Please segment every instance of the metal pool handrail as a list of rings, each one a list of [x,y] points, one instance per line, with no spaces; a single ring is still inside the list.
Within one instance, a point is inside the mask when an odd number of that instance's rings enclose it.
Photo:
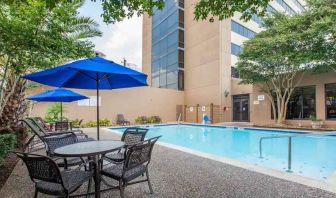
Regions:
[[[263,158],[262,153],[262,144],[263,140],[281,138],[288,138],[288,166],[286,171],[288,172],[292,172],[291,168],[292,162],[292,137],[296,137],[311,136],[321,136],[336,135],[336,132],[325,132],[321,133],[311,133],[297,134],[281,135],[277,136],[273,136],[261,137],[259,141],[259,150],[260,158]]]

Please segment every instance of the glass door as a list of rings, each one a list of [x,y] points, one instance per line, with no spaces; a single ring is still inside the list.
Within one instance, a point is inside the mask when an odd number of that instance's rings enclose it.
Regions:
[[[243,94],[245,95],[237,95],[233,96],[233,121],[240,122],[249,122],[249,95],[247,94]]]

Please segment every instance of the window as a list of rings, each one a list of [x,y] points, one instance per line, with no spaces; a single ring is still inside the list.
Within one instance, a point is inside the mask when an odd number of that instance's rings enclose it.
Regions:
[[[239,45],[232,43],[231,44],[231,54],[236,55],[237,56],[241,53],[242,49]]]
[[[308,86],[304,87],[297,87],[292,94],[287,106],[287,112],[286,119],[309,119],[310,115],[316,114],[316,107],[315,90],[315,86]],[[275,99],[275,105],[276,103],[276,97]],[[272,117],[273,119],[273,115],[272,113]]]
[[[283,0],[276,0],[276,2],[284,8],[284,10],[290,14],[295,14],[296,12]]]
[[[236,69],[238,68],[232,67],[231,68],[231,77],[234,78],[240,78],[239,73],[240,72]]]
[[[152,87],[157,87],[158,89],[159,85],[159,76],[155,77],[153,77],[152,80]]]
[[[184,90],[184,71],[180,70],[179,69],[178,76],[178,90]]]
[[[254,37],[255,33],[256,34],[255,32],[232,20],[231,21],[231,29],[232,31],[237,33],[245,37],[250,38]]]
[[[301,10],[299,11],[304,11],[305,9],[303,5],[297,0],[293,0],[293,3]]]
[[[180,7],[185,5],[183,0],[165,0],[165,7],[161,10],[155,10],[154,15],[152,18],[152,56],[151,65],[152,87],[158,87],[176,89],[180,89],[182,82],[178,81],[184,79],[180,77],[180,69],[178,68],[183,68],[184,61],[183,57],[184,41],[184,32],[183,28],[184,24],[184,11]]]
[[[336,83],[332,83],[334,84],[326,84],[325,87],[325,96],[326,104],[325,102],[326,108],[326,119],[336,119]]]
[[[277,12],[272,6],[268,4],[266,10],[268,11],[266,12],[273,13]]]
[[[263,24],[263,19],[255,14],[253,14],[251,19],[258,24],[260,25],[258,26],[262,26]]]

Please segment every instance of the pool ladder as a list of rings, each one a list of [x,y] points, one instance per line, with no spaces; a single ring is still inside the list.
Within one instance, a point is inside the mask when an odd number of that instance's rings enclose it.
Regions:
[[[262,145],[263,140],[281,138],[288,138],[288,161],[287,168],[286,172],[292,172],[291,168],[292,166],[292,138],[295,137],[313,136],[321,136],[336,135],[336,132],[325,132],[321,133],[309,133],[299,134],[285,135],[273,136],[261,137],[259,141],[259,157],[262,158],[263,158],[262,153],[263,148]]]

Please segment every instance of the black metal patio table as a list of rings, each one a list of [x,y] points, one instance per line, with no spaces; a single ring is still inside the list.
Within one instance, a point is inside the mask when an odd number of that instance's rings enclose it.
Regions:
[[[95,182],[95,197],[100,197],[100,182],[101,180],[100,175],[101,163],[103,163],[100,159],[101,155],[118,150],[124,147],[124,142],[115,140],[104,140],[100,141],[94,141],[82,142],[64,146],[56,149],[55,148],[54,153],[56,156],[63,157],[88,157],[94,159],[94,160],[96,164],[94,180]]]

